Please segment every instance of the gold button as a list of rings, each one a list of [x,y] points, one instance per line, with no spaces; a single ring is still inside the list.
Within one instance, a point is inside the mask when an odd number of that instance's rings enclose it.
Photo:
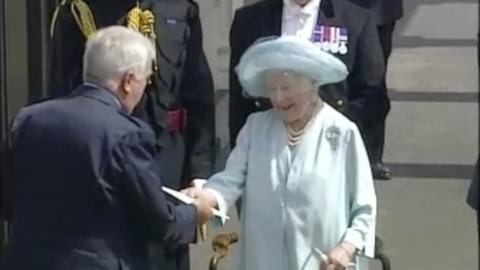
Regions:
[[[340,107],[344,105],[344,101],[340,99],[341,100],[337,100],[337,102],[336,102],[338,107]]]

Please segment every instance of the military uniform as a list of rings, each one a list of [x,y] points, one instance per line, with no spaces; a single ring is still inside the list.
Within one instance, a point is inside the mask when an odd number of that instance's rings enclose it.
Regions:
[[[152,11],[155,17],[154,28],[156,37],[157,61],[152,83],[134,114],[149,123],[155,132],[157,145],[160,151],[156,158],[158,171],[165,185],[175,189],[189,186],[192,179],[209,177],[213,169],[215,125],[214,112],[215,108],[214,99],[213,79],[202,47],[202,31],[197,4],[189,0],[152,0],[140,2],[140,9]],[[51,96],[63,96],[72,86],[81,83],[82,57],[85,40],[68,6],[61,7],[54,30],[51,78]],[[125,23],[126,15],[135,5],[136,1],[91,0],[86,2],[90,7],[99,27]],[[189,269],[188,246],[164,246],[156,250],[157,269],[161,266],[165,269]]]
[[[393,34],[397,20],[401,19],[403,15],[403,0],[375,0],[372,9],[373,17],[377,28],[385,64],[388,65],[389,58],[392,51],[392,42]],[[364,136],[367,150],[370,157],[375,178],[386,180],[390,178],[390,170],[384,165],[382,161],[385,139],[385,127],[386,117],[390,108],[390,101],[388,97],[387,90],[386,78],[384,75],[382,82],[381,91],[385,93],[385,98],[384,102],[386,111],[384,119],[380,119],[366,131]]]
[[[384,74],[384,64],[376,28],[369,11],[353,2],[346,0],[322,0],[319,9],[318,18],[310,39],[321,48],[333,54],[345,63],[350,72],[349,77],[344,82],[323,86],[320,90],[320,96],[333,107],[342,112],[359,126],[361,131],[367,128],[378,118],[382,118],[385,109],[380,101],[384,99],[383,93],[378,89]],[[230,36],[231,55],[230,64],[230,114],[229,118],[230,138],[233,147],[239,131],[242,127],[250,113],[271,108],[270,102],[265,99],[253,99],[245,96],[234,70],[245,50],[259,38],[264,37],[281,35],[283,0],[265,0],[237,10],[231,29]]]
[[[375,2],[373,2],[373,8],[374,18],[377,25],[384,25],[395,22],[402,18],[404,13],[403,6],[403,0],[371,0]]]

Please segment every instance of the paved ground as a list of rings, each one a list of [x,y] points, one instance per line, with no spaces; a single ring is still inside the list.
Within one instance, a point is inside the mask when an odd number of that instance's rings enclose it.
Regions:
[[[393,99],[392,110],[388,120],[385,160],[390,163],[396,176],[391,182],[376,182],[379,201],[378,234],[386,241],[386,251],[391,258],[393,270],[468,270],[477,267],[474,214],[464,203],[465,194],[469,183],[467,179],[471,172],[471,167],[478,153],[478,127],[476,49],[477,13],[477,2],[472,0],[405,0],[406,16],[398,26],[396,34],[396,46],[389,69],[389,80]],[[211,253],[209,243],[192,248],[192,270],[206,270]],[[223,96],[218,105],[218,132],[224,147],[227,139],[226,100]],[[236,231],[239,223],[234,219],[223,231]],[[232,255],[223,266],[224,270],[233,269]],[[380,269],[375,264],[372,269]],[[220,231],[215,229],[211,235]]]

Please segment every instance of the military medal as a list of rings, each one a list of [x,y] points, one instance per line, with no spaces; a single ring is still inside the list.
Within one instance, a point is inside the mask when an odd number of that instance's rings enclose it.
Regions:
[[[316,25],[314,29],[312,37],[312,41],[316,46],[320,48],[322,39],[323,37],[323,29],[321,25]]]
[[[314,29],[312,37],[312,41],[316,46],[325,51],[334,54],[339,54],[344,55],[348,53],[348,29],[344,27],[331,26],[321,25],[316,25]]]
[[[321,47],[324,51],[329,52],[330,52],[330,46],[331,34],[330,36],[331,31],[331,27],[329,26],[321,26],[323,30],[323,36],[321,41],[322,45]]]
[[[347,47],[348,41],[348,29],[344,27],[341,27],[339,30],[338,40],[339,42],[339,53],[343,55],[347,54],[348,52],[348,45]]]
[[[336,27],[332,27],[331,31],[330,32],[331,36],[330,37],[330,42],[331,46],[330,48],[331,53],[336,54],[339,52],[339,38],[340,28]]]

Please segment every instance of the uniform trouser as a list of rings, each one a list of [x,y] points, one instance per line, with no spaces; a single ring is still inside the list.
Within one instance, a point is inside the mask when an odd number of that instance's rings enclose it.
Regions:
[[[159,141],[159,152],[155,159],[157,171],[161,178],[162,184],[177,190],[182,187],[185,156],[185,141],[183,135],[179,134],[169,135],[171,134],[164,134]],[[176,245],[152,244],[150,250],[150,254],[152,265],[151,270],[186,270],[190,269],[189,254],[189,250],[188,245]],[[177,203],[173,198],[172,202]]]
[[[385,124],[387,115],[390,108],[390,101],[388,97],[386,79],[386,68],[385,70],[385,74],[383,78],[381,89],[382,90],[385,98],[384,102],[385,112],[383,117],[378,118],[370,127],[366,128],[362,131],[371,164],[382,162],[383,152],[384,152],[385,134]],[[392,51],[392,39],[395,26],[395,22],[378,26],[378,32],[384,58],[385,66],[387,66],[390,55]]]

